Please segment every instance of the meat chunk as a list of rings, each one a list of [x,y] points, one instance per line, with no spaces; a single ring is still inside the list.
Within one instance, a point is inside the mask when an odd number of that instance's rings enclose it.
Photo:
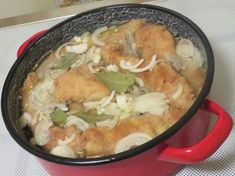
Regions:
[[[106,64],[115,64],[119,65],[120,61],[123,60],[129,61],[134,64],[137,63],[138,63],[139,59],[138,57],[130,55],[126,55],[123,53],[124,49],[124,47],[120,44],[114,43],[110,43],[101,48],[101,55],[103,59]]]
[[[139,29],[145,25],[147,23],[143,20],[131,20],[129,22],[119,26],[116,32],[112,32],[109,36],[106,41],[106,45],[101,48],[101,55],[103,59],[106,64],[119,64],[121,60],[125,60],[129,61],[133,63],[137,63],[139,60],[137,52],[135,46],[134,33]]]
[[[22,94],[21,98],[23,109],[28,112],[32,114],[36,113],[35,112],[35,107],[31,104],[29,102],[29,98],[28,98],[29,96],[28,95],[30,91],[31,90],[35,87],[39,80],[38,76],[36,72],[30,72],[27,76],[27,77],[24,82],[23,85],[22,89],[21,90]]]
[[[183,74],[188,81],[192,87],[195,93],[198,94],[200,90],[202,85],[203,85],[205,76],[205,72],[203,71],[201,67],[197,67],[196,65],[191,62],[187,62],[187,64],[185,68],[185,70],[183,70]]]
[[[73,135],[79,136],[81,132],[79,129],[74,126],[71,126],[67,128],[63,128],[55,126],[54,126],[50,128],[50,134],[51,138],[49,142],[45,145],[43,146],[45,150],[49,151],[49,152],[58,145],[58,141],[61,140],[63,141],[67,139],[65,138],[69,138]]]
[[[135,20],[130,20],[130,21],[121,25],[117,27],[116,32],[111,33],[107,39],[106,42],[109,43],[119,43],[126,40],[131,36],[129,35],[134,35],[134,33],[146,24],[146,21],[139,19],[133,19]]]
[[[88,70],[87,66],[79,66],[81,67],[71,69],[71,70],[60,75],[54,82],[54,95],[56,99],[60,102],[70,101],[79,102],[97,100],[102,98],[110,94],[109,89],[101,82]]]
[[[195,99],[195,96],[193,90],[190,86],[188,82],[181,74],[177,72],[168,64],[161,64],[156,66],[154,70],[152,72],[148,71],[139,74],[139,75],[143,80],[146,87],[152,91],[159,91],[165,93],[169,101],[170,105],[170,112],[168,116],[168,117],[172,119],[168,120],[174,122],[177,120],[190,108],[192,104]],[[174,97],[175,93],[176,93],[179,86],[182,87],[181,92],[179,92],[179,94],[177,98]],[[176,114],[172,113],[176,111]]]
[[[172,35],[166,27],[162,25],[160,25],[149,23],[144,26],[137,31],[136,31],[135,35],[136,45],[137,43],[137,48],[142,55],[144,59],[148,60],[155,54],[156,54],[158,58],[164,58],[165,53],[166,54],[175,54],[175,44],[174,39]]]

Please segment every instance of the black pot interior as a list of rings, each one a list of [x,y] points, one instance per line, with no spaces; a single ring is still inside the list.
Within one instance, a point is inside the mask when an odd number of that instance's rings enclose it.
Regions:
[[[80,14],[65,21],[53,27],[44,35],[30,45],[16,61],[10,71],[5,83],[2,96],[2,114],[7,127],[13,138],[24,148],[35,155],[50,161],[66,164],[79,165],[84,165],[104,163],[123,159],[135,155],[148,149],[168,138],[184,125],[197,110],[198,110],[210,89],[213,77],[214,65],[212,51],[208,41],[203,33],[195,24],[185,17],[168,9],[149,5],[131,4],[126,5],[120,5],[101,8],[93,10]],[[175,37],[182,37],[190,39],[200,50],[205,59],[207,75],[206,73],[205,83],[199,96],[190,110],[172,127],[161,135],[149,142],[141,146],[126,152],[108,157],[106,157],[95,159],[69,159],[53,156],[31,145],[25,134],[21,129],[18,120],[21,114],[19,95],[22,84],[27,74],[38,66],[49,52],[56,49],[61,44],[68,41],[76,35],[80,35],[87,31],[93,32],[97,28],[105,25],[109,26],[123,23],[131,19],[140,19],[140,18],[154,23],[166,25]]]

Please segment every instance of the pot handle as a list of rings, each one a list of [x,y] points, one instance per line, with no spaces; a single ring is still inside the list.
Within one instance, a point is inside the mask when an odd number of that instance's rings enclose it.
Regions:
[[[45,33],[47,30],[43,30],[43,31],[38,32],[32,36],[28,39],[22,44],[21,45],[18,50],[17,52],[17,56],[18,58],[29,45],[31,43]]]
[[[208,135],[196,144],[192,146],[183,148],[179,148],[175,147],[167,146],[163,149],[159,155],[159,156],[158,160],[176,163],[183,164],[191,164],[204,160],[214,153],[222,144],[228,136],[232,128],[233,122],[231,116],[220,106],[213,101],[207,99],[205,102],[204,106],[206,111],[210,112],[217,115],[217,120],[214,126],[211,130]]]

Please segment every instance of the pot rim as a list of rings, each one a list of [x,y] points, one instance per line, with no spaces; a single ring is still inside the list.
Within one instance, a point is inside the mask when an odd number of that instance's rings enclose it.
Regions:
[[[109,163],[126,159],[142,153],[153,148],[154,147],[170,137],[177,132],[180,128],[184,126],[199,109],[203,104],[204,101],[210,90],[212,84],[214,73],[214,58],[211,46],[206,36],[200,28],[192,21],[188,18],[181,14],[170,9],[153,5],[143,4],[120,4],[118,5],[112,5],[98,8],[94,9],[78,14],[63,21],[55,25],[34,41],[27,47],[15,62],[11,68],[9,72],[5,81],[2,93],[1,106],[2,114],[4,122],[9,132],[16,142],[27,151],[32,154],[42,159],[52,162],[60,164],[81,166],[96,165]],[[53,155],[34,147],[19,137],[19,134],[17,133],[8,117],[7,107],[7,103],[8,87],[15,70],[18,66],[21,61],[27,54],[30,48],[45,35],[56,29],[66,23],[81,16],[91,13],[110,8],[122,8],[124,7],[140,7],[153,9],[165,12],[183,20],[186,23],[193,28],[200,38],[205,48],[207,59],[207,70],[205,79],[204,84],[202,88],[200,93],[195,101],[188,111],[171,127],[161,134],[150,141],[142,145],[130,150],[120,153],[104,157],[95,158],[81,159],[66,158]]]

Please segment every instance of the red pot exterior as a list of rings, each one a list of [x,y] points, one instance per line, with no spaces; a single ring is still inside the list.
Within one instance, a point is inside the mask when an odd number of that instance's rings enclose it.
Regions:
[[[146,176],[164,176],[171,175],[180,169],[182,165],[174,163],[166,162],[158,160],[158,156],[166,144],[176,147],[186,147],[192,145],[196,143],[204,137],[207,131],[209,123],[209,113],[203,110],[199,110],[189,122],[174,135],[164,142],[147,151],[133,157],[123,160],[107,164],[92,166],[72,166],[59,164],[50,162],[45,160],[39,159],[39,161],[48,173],[52,176],[119,176],[123,175]]]

